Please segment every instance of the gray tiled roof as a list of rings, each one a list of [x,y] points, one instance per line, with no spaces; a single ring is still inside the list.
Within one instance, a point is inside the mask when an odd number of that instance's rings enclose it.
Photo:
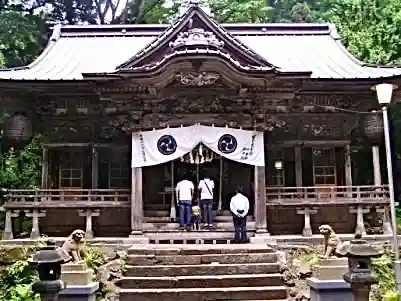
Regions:
[[[54,30],[52,37],[45,51],[30,65],[22,68],[6,69],[0,71],[0,79],[25,80],[70,80],[83,79],[82,73],[102,73],[115,72],[117,68],[155,40],[168,27],[161,25],[95,25],[65,26],[57,25]],[[401,75],[401,68],[369,67],[358,61],[348,53],[341,43],[334,27],[328,24],[228,24],[222,26],[243,43],[270,63],[285,72],[312,72],[312,78],[335,79],[350,79],[385,78]]]

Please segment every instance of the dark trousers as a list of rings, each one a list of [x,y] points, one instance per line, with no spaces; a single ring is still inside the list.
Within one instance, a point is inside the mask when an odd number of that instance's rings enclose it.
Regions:
[[[201,211],[202,219],[205,224],[212,225],[213,222],[212,211],[213,200],[211,199],[202,199],[201,202]]]
[[[247,229],[246,225],[247,221],[247,217],[240,217],[233,215],[233,222],[235,230],[235,243],[247,243]]]
[[[180,204],[180,226],[182,227],[186,227],[184,226],[190,227],[191,225],[192,209],[192,205],[190,200],[181,200],[179,204]]]

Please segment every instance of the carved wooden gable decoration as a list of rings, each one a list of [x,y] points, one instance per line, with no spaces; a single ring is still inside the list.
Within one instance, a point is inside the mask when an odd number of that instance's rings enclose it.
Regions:
[[[226,86],[238,88],[242,86],[265,86],[267,80],[276,75],[299,77],[308,77],[311,73],[299,72],[281,72],[280,68],[270,63],[241,42],[207,15],[195,2],[189,8],[181,18],[151,43],[126,62],[116,67],[116,71],[109,75],[127,78],[135,78],[135,82],[140,83],[146,86],[152,85],[157,89],[164,88],[171,85],[177,85],[185,87],[198,87],[215,86],[222,83]]]
[[[182,57],[200,58],[217,57],[223,60],[239,70],[247,72],[273,71],[278,68],[271,64],[250,49],[229,33],[208,16],[195,2],[189,6],[187,12],[153,42],[129,60],[116,68],[121,72],[144,72],[157,69],[161,65],[168,63],[171,59]]]

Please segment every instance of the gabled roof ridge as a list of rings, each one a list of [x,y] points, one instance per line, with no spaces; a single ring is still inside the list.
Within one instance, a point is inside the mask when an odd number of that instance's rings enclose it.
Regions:
[[[265,59],[243,43],[206,14],[201,7],[196,4],[191,4],[188,10],[169,28],[144,48],[124,63],[116,67],[116,69],[123,69],[131,65],[139,64],[139,62],[152,55],[153,51],[159,46],[164,44],[170,37],[179,33],[188,23],[196,13],[200,20],[206,24],[209,28],[205,30],[211,31],[215,31],[221,40],[226,41],[231,44],[232,47],[238,48],[241,53],[257,64],[274,68],[279,70],[279,67],[275,66],[266,60]]]
[[[150,52],[165,41],[177,28],[184,25],[184,21],[187,17],[191,15],[195,9],[195,5],[191,5],[187,11],[181,16],[169,27],[160,35],[157,37],[145,47],[137,53],[130,58],[130,59],[116,67],[116,69],[120,69],[137,60],[146,58],[147,56],[151,54]]]
[[[324,32],[329,35],[332,24],[330,23],[219,23],[218,25],[228,30],[235,29],[241,30],[246,29],[260,30],[267,33],[271,30],[285,30],[284,33],[288,30],[307,31]],[[171,24],[101,24],[97,25],[83,24],[73,25],[64,24],[60,25],[61,35],[66,35],[76,33],[76,32],[81,33],[88,31],[89,33],[93,33],[115,29],[114,32],[123,32],[124,30],[135,29],[161,30],[163,31],[171,27]],[[179,22],[181,17],[174,22],[174,23]]]
[[[241,46],[239,47],[248,54],[252,56],[253,58],[257,58],[259,62],[263,65],[266,65],[270,67],[274,67],[275,69],[279,69],[279,67],[275,66],[272,64],[268,62],[261,56],[247,46],[225,29],[213,19],[207,16],[204,11],[200,8],[200,12],[206,20],[204,21],[208,21],[215,25],[216,29],[221,31],[226,37],[230,37],[232,42],[233,42],[237,45],[235,46]]]

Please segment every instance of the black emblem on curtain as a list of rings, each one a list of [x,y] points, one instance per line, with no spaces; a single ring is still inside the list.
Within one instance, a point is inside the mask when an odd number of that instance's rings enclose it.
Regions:
[[[170,135],[162,135],[157,142],[157,147],[160,153],[164,155],[170,155],[174,153],[176,151],[177,147],[177,143],[174,137]]]
[[[229,134],[225,134],[221,136],[218,142],[218,150],[223,153],[225,154],[229,154],[234,152],[236,149],[238,144],[236,139],[233,135]]]

